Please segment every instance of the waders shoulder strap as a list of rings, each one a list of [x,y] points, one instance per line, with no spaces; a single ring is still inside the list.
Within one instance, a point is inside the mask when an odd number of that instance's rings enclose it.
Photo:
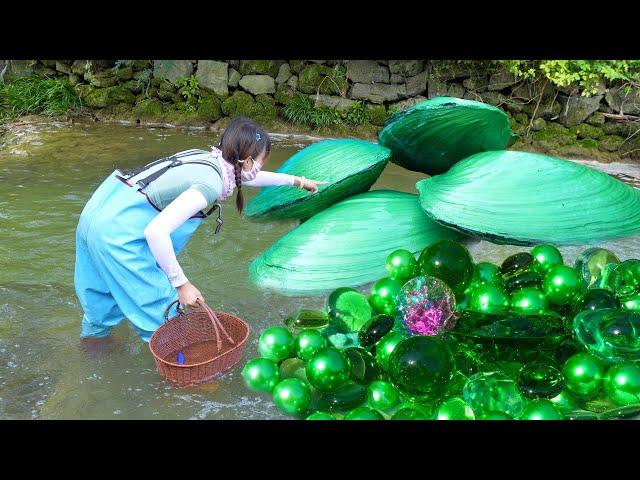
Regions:
[[[190,153],[185,152],[181,155],[176,155],[158,160],[147,165],[134,174],[128,177],[130,178],[153,166],[166,161],[171,161],[168,164],[135,183],[139,186],[139,191],[141,191],[151,183],[160,177],[170,169],[185,164],[199,164],[212,167],[221,177],[222,173],[218,165],[214,163],[204,160],[187,160],[183,161],[179,159],[201,153],[203,151],[191,150]],[[201,211],[201,214],[205,217],[209,217],[218,208],[218,216],[216,220],[217,225],[215,231],[216,235],[220,230],[223,223],[222,219],[221,204],[215,203],[207,212]]]

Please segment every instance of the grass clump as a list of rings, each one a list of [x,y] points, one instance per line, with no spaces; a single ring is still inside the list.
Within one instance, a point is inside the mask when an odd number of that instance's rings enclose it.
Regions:
[[[319,130],[328,127],[336,127],[352,125],[361,125],[369,123],[370,119],[370,114],[364,103],[360,101],[355,101],[346,111],[340,111],[334,107],[322,106],[316,106],[312,100],[306,95],[296,94],[283,109],[284,117],[294,123],[304,125],[309,125]]]
[[[47,116],[58,116],[77,111],[83,106],[77,93],[66,79],[56,79],[34,76],[30,76],[16,79],[9,83],[0,85],[0,118],[10,119],[28,115],[39,114]]]

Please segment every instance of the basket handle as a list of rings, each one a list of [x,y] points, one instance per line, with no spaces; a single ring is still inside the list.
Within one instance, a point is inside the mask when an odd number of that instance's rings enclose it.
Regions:
[[[216,335],[217,349],[220,350],[222,346],[221,343],[221,339],[219,333],[219,329],[223,332],[225,336],[230,343],[235,344],[233,338],[229,335],[213,310],[205,303],[199,299],[195,300],[205,311],[209,316],[213,324]]]
[[[168,316],[172,306],[175,304],[178,304],[176,308],[177,311],[179,315],[183,315],[185,312],[183,308],[181,306],[179,302],[179,298],[170,304],[169,305],[166,309],[164,314],[165,320],[165,322],[168,321]]]

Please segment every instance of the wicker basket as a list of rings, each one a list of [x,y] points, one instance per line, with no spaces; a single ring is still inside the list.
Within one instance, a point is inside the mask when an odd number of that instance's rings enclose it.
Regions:
[[[203,302],[198,301],[200,308],[192,310],[187,313],[180,309],[175,317],[168,319],[169,310],[178,300],[170,304],[165,313],[166,322],[155,331],[150,339],[149,346],[156,363],[158,372],[175,386],[182,387],[201,385],[210,381],[217,375],[233,367],[240,361],[250,330],[248,324],[241,319],[228,313],[214,311]],[[177,358],[179,351],[184,355],[184,364],[179,364]]]

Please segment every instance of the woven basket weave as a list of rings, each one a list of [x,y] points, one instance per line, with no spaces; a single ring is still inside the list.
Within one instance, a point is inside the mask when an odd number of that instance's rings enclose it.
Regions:
[[[168,320],[170,308],[179,301],[175,300],[165,311],[166,322],[155,331],[150,339],[149,346],[159,373],[175,386],[182,387],[201,385],[210,381],[217,375],[235,366],[240,360],[250,331],[249,325],[237,316],[227,313],[214,311],[203,302],[198,301],[200,308],[186,312],[179,310],[179,314]],[[184,355],[184,365],[176,362],[179,351]]]

